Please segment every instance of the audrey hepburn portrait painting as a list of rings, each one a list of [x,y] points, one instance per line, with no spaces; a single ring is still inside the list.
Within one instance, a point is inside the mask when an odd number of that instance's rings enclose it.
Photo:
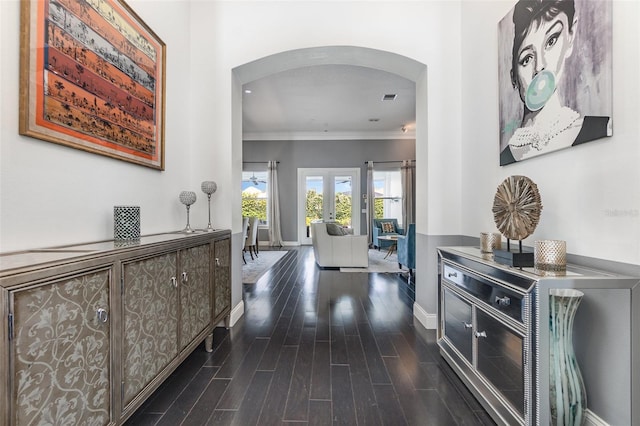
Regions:
[[[580,0],[519,0],[515,6],[499,23],[500,166],[508,164],[612,135],[612,2]]]

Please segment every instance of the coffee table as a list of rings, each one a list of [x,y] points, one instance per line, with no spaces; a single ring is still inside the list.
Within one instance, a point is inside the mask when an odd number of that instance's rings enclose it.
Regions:
[[[378,239],[380,240],[387,241],[391,241],[392,243],[389,247],[387,253],[384,258],[385,259],[387,258],[397,250],[397,243],[398,235],[385,235],[383,236],[379,236]]]

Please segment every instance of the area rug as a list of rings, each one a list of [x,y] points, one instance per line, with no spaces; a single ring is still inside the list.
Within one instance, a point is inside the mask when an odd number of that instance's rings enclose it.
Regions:
[[[340,268],[340,272],[363,272],[370,273],[374,272],[381,273],[386,273],[403,272],[403,269],[399,268],[397,260],[397,254],[393,253],[385,259],[387,253],[387,249],[376,250],[378,249],[370,249],[368,253],[369,261],[369,268]],[[405,268],[404,272],[409,272]]]
[[[257,258],[255,255],[253,261],[250,257],[249,253],[244,254],[247,264],[242,264],[242,282],[251,284],[256,283],[263,274],[285,255],[288,251],[260,251]]]

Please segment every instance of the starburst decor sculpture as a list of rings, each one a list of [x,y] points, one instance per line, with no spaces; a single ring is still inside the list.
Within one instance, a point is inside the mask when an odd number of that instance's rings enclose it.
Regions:
[[[520,240],[525,239],[533,233],[539,222],[542,209],[542,204],[540,195],[536,184],[529,177],[515,175],[507,178],[498,186],[494,199],[493,208],[494,221],[498,229],[507,239]]]

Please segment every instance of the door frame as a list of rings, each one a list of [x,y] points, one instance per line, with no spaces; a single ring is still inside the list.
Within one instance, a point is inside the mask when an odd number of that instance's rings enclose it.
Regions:
[[[332,178],[337,175],[353,175],[352,192],[352,227],[354,231],[354,235],[360,235],[360,199],[361,195],[360,178],[361,169],[357,167],[338,167],[334,168],[298,168],[297,171],[298,176],[297,195],[298,213],[297,218],[298,243],[301,245],[311,245],[311,238],[306,236],[305,206],[306,194],[306,177],[310,175],[321,175],[326,178]],[[333,181],[331,181],[331,192],[333,192]]]

